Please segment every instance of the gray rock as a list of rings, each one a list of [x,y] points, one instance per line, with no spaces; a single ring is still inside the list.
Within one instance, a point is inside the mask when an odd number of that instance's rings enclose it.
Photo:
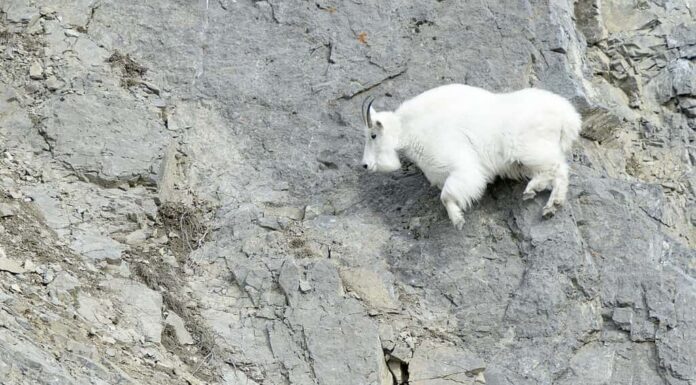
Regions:
[[[166,255],[162,257],[164,262],[170,266],[174,267],[178,267],[179,265],[178,261],[175,256],[171,255]]]
[[[184,322],[182,318],[175,313],[170,312],[164,320],[165,324],[169,325],[173,328],[178,342],[182,345],[191,345],[195,342],[190,334],[187,330]]]
[[[607,38],[607,31],[603,23],[602,16],[602,2],[595,0],[582,0],[575,5],[575,15],[577,19],[577,25],[579,30],[583,33],[588,44],[595,44]]]
[[[48,104],[43,113],[47,118],[45,126],[45,136],[50,143],[56,158],[71,165],[74,170],[89,180],[108,185],[114,185],[121,181],[142,181],[151,184],[156,178],[155,171],[159,164],[166,139],[162,123],[154,113],[145,109],[133,100],[117,97],[113,94],[80,96],[71,95],[65,96]]]
[[[269,211],[275,216],[288,218],[294,220],[302,220],[304,216],[304,210],[300,208],[294,207],[279,207],[277,208],[270,208]]]
[[[90,232],[80,231],[73,234],[75,238],[70,247],[78,253],[89,259],[98,261],[105,260],[112,264],[118,264],[121,260],[122,253],[126,247],[120,243],[108,237]]]
[[[261,218],[258,220],[259,226],[269,229],[274,230],[278,230],[280,229],[280,225],[277,219],[270,217],[265,216]]]
[[[258,385],[258,383],[249,378],[244,372],[238,369],[230,369],[226,368],[223,372],[223,383],[226,385],[241,384],[254,385]]]
[[[142,229],[139,229],[129,234],[125,237],[125,240],[126,244],[131,245],[139,245],[144,243],[148,237],[146,231]]]
[[[300,280],[299,284],[299,288],[302,293],[306,293],[312,290],[312,287],[310,283],[304,280]]]
[[[630,308],[615,308],[613,314],[612,319],[617,325],[623,329],[627,330],[631,330],[630,328],[633,321],[633,310]]]
[[[107,300],[99,300],[87,294],[80,292],[77,296],[78,307],[77,308],[78,314],[88,321],[94,324],[106,324],[110,323],[109,317],[113,315],[110,314],[110,309],[112,305],[111,301]]]
[[[663,104],[678,96],[685,95],[696,95],[696,66],[688,60],[678,60],[671,63],[662,70],[659,75],[652,79],[647,85],[651,91],[655,94],[658,102]]]
[[[21,23],[25,24],[32,20],[38,13],[38,10],[32,6],[21,1],[9,0],[3,3],[1,7],[3,12],[6,16],[8,21],[12,23]]]
[[[581,348],[573,357],[570,363],[571,374],[562,379],[558,384],[577,384],[581,382],[587,384],[603,384],[612,383],[613,362],[615,351],[611,347],[603,346],[597,343],[591,343]]]
[[[666,40],[668,48],[678,48],[696,45],[696,25],[683,23],[672,28],[669,35],[666,36]]]
[[[40,63],[35,61],[31,65],[29,69],[29,75],[31,79],[38,80],[43,79],[44,71]]]
[[[66,29],[65,32],[65,36],[70,37],[79,37],[80,35],[81,34],[77,31],[72,29]]]
[[[67,350],[72,353],[92,359],[98,358],[98,352],[95,346],[88,345],[74,341],[69,341],[67,344]]]
[[[51,269],[47,269],[42,275],[42,283],[45,285],[47,285],[54,281],[55,277],[55,272]]]
[[[2,352],[0,360],[0,375],[2,375],[3,381],[14,383],[63,384],[70,383],[72,377],[67,370],[59,364],[54,356],[31,341],[22,338],[6,328],[0,328],[0,352]]]
[[[603,142],[612,139],[618,130],[620,130],[623,124],[622,119],[613,113],[604,109],[599,109],[585,115],[583,121],[582,136],[599,142]]]
[[[58,0],[47,3],[49,6],[58,11],[64,23],[70,26],[80,27],[84,27],[88,25],[90,19],[94,17],[93,11],[99,8],[99,2],[94,0],[79,0],[75,1],[63,0]]]
[[[111,55],[107,50],[100,46],[90,39],[79,36],[72,46],[72,48],[80,61],[82,65],[90,67],[102,67]]]
[[[635,344],[631,346],[618,346],[612,359],[614,367],[611,383],[623,385],[634,383],[651,384],[655,383],[658,384],[664,382],[660,375],[652,369],[658,365],[654,347],[649,344]],[[588,359],[593,360],[589,356]]]
[[[483,361],[470,352],[450,346],[438,346],[426,341],[416,348],[414,355],[409,364],[409,384],[422,385],[448,385],[453,383],[470,385],[486,383],[484,377],[485,365]]]
[[[81,285],[78,279],[68,272],[64,271],[56,273],[55,278],[50,282],[48,286],[49,290],[53,290],[58,293],[65,292],[70,292],[77,288],[81,286]]]
[[[23,143],[32,147],[42,148],[45,144],[39,135],[34,128],[34,125],[27,110],[22,107],[21,98],[20,94],[11,88],[7,88],[1,95],[0,100],[0,133],[9,140],[8,147],[13,147],[12,143]]]
[[[45,219],[47,226],[59,233],[63,233],[67,231],[71,223],[70,217],[65,212],[58,201],[55,196],[55,192],[44,188],[37,188],[29,191],[27,193],[32,199],[34,205],[40,209]]]
[[[126,279],[119,278],[116,278],[103,282],[102,286],[109,290],[115,297],[115,304],[123,316],[119,325],[120,332],[116,338],[125,341],[137,341],[144,337],[145,341],[158,343],[160,341],[163,328],[162,319],[162,298],[161,294],[150,289],[141,283]]]
[[[56,78],[55,76],[51,75],[46,80],[46,84],[47,88],[51,91],[55,91],[59,90],[64,87],[64,82]]]
[[[349,291],[356,293],[362,300],[366,301],[369,307],[384,310],[394,310],[398,307],[393,290],[389,288],[378,274],[373,271],[365,269],[342,269],[340,272],[344,287]]]
[[[16,215],[17,209],[17,207],[13,205],[5,203],[0,203],[0,218],[4,218],[9,217]]]
[[[13,260],[6,257],[4,251],[0,250],[0,271],[4,271],[9,272],[15,274],[20,274],[26,272],[21,263]]]
[[[406,380],[405,374],[402,368],[402,362],[395,360],[389,360],[387,363],[390,371],[393,377],[396,384],[404,384]]]
[[[298,291],[300,283],[300,270],[296,263],[292,260],[289,259],[284,261],[279,273],[278,284],[285,295],[288,303],[293,306],[296,304],[297,291]]]

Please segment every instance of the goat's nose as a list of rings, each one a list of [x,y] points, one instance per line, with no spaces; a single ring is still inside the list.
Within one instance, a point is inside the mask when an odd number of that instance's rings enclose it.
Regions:
[[[366,164],[364,164],[362,165],[364,169],[367,169],[368,167],[368,165]]]

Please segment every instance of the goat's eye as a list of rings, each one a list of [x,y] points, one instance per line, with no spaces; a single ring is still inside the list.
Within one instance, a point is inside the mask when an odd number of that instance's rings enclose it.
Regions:
[[[382,127],[382,123],[380,121],[376,121],[376,125],[379,129],[380,128]]]
[[[371,138],[374,139],[376,139],[377,135],[375,134],[371,134]]]

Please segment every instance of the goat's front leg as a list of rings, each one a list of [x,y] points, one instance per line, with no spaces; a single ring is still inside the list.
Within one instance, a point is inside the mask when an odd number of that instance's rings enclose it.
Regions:
[[[442,194],[441,199],[447,211],[449,218],[456,229],[461,230],[465,222],[462,214],[462,210],[454,198],[448,195]]]
[[[482,196],[485,190],[486,184],[485,178],[476,173],[470,172],[460,172],[451,174],[446,180],[443,186],[441,196],[441,200],[447,211],[449,217],[452,223],[458,230],[462,229],[465,222],[462,211],[467,209],[471,204]]]

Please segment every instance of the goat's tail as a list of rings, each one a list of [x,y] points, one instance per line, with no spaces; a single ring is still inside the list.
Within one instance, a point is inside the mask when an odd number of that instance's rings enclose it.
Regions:
[[[560,143],[563,153],[568,154],[570,151],[574,142],[578,139],[580,132],[582,123],[582,119],[579,113],[577,113],[573,107],[572,109],[563,120],[561,126],[560,139]]]

